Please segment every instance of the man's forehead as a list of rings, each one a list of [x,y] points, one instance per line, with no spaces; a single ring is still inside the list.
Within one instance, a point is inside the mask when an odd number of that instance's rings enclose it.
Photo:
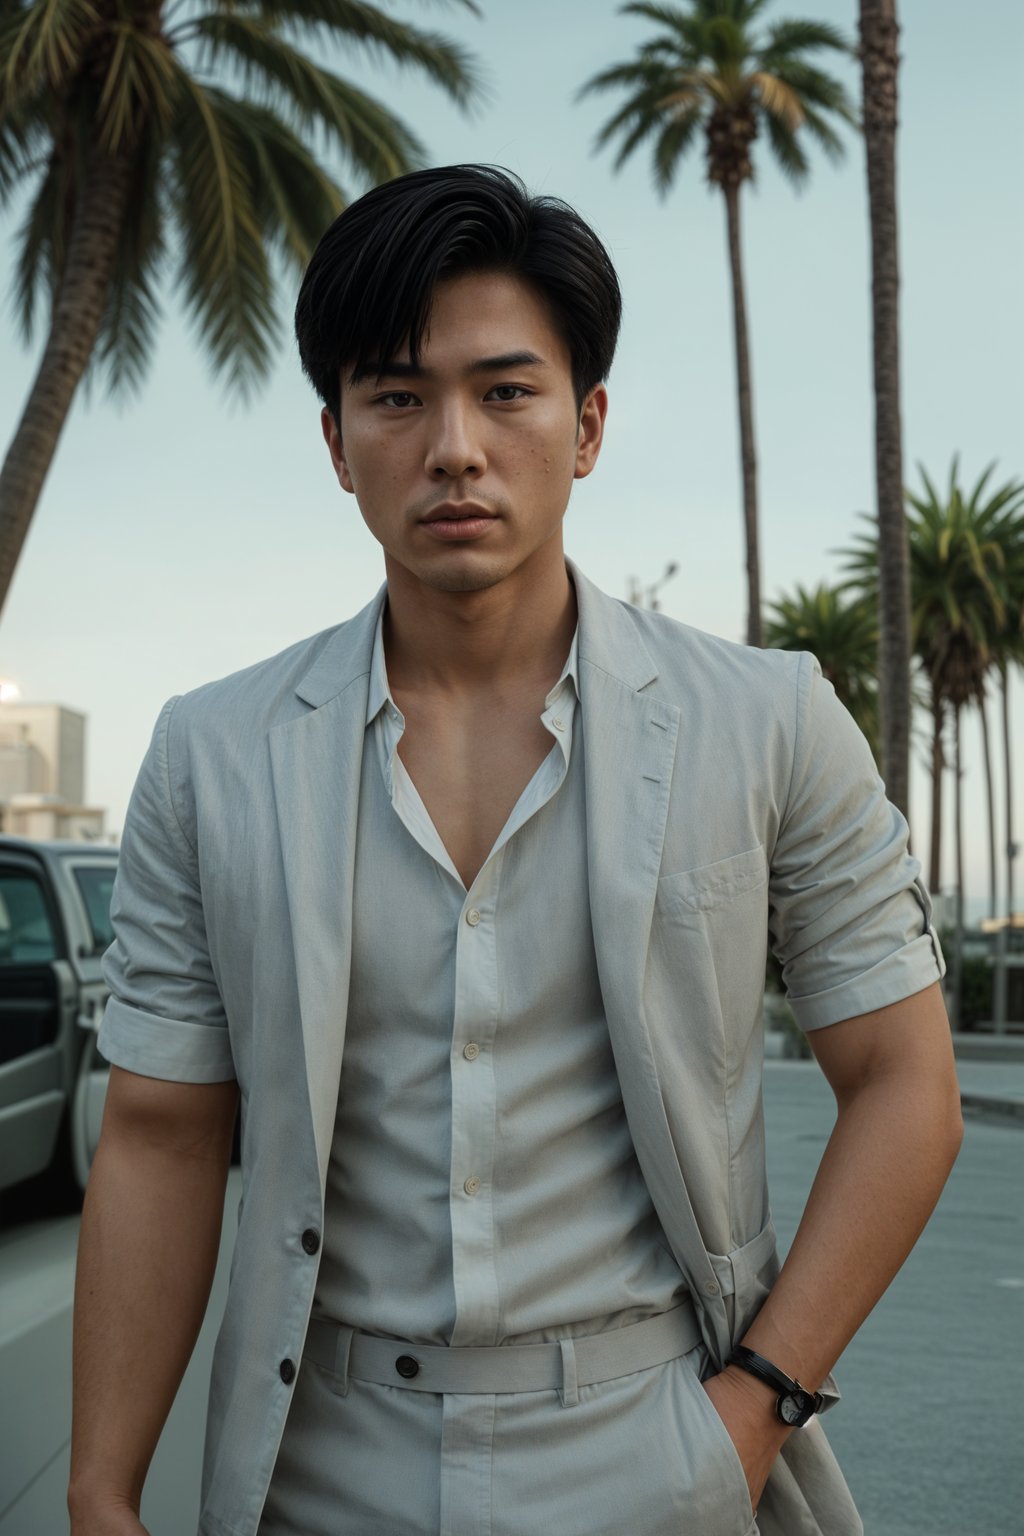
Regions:
[[[436,284],[418,348],[418,366],[413,366],[408,335],[386,355],[371,350],[363,363],[346,371],[350,385],[384,377],[428,377],[439,368],[469,375],[511,367],[539,369],[571,365],[569,353],[546,299],[523,280],[507,273],[468,273]]]

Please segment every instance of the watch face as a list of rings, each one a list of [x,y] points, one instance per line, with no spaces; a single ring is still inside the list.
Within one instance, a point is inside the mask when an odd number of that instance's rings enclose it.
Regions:
[[[800,1392],[781,1395],[778,1401],[778,1413],[783,1422],[794,1427],[802,1426],[811,1416],[813,1409],[813,1401],[808,1394]]]

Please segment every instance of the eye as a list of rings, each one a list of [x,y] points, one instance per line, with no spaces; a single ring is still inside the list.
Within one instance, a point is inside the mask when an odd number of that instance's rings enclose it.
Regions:
[[[508,385],[502,385],[496,386],[488,393],[495,394],[501,392],[505,392],[501,397],[500,403],[511,403],[516,398],[529,396],[531,392],[522,386]]]
[[[373,403],[385,405],[390,404],[399,409],[404,409],[417,398],[410,392],[404,391],[398,391],[376,397]]]

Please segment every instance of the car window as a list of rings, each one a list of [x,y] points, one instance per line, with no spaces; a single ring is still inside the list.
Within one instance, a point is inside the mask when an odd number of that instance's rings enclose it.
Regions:
[[[94,864],[78,864],[73,866],[72,871],[85,905],[94,943],[94,953],[100,953],[110,945],[114,937],[110,915],[111,896],[116,872],[116,865]]]
[[[40,882],[28,872],[0,869],[0,966],[8,964],[45,963],[58,957],[57,938]]]

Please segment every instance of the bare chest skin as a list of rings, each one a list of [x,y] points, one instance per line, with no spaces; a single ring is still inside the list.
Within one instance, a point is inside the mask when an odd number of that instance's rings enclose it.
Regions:
[[[539,718],[544,708],[545,692],[488,706],[485,713],[471,715],[447,708],[443,710],[392,689],[393,696],[407,723],[397,750],[466,889],[470,889],[524,788],[554,745],[554,739]]]

